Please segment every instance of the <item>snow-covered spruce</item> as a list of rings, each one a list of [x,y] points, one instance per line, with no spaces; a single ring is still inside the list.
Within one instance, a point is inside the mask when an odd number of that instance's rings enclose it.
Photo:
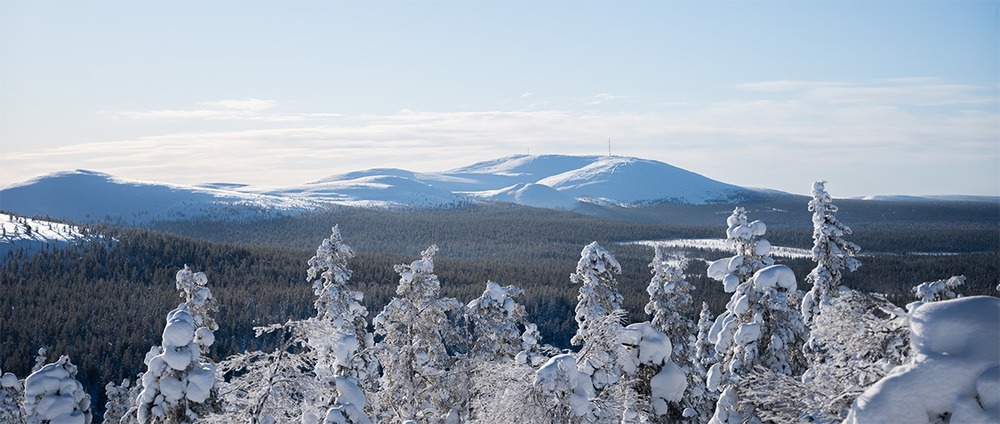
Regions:
[[[141,376],[142,388],[137,400],[137,418],[140,423],[190,423],[216,409],[215,374],[215,365],[203,355],[214,342],[214,332],[209,326],[217,328],[214,319],[206,313],[211,310],[211,291],[206,287],[207,278],[203,272],[193,273],[186,267],[177,273],[177,285],[188,302],[181,304],[168,314],[162,336],[162,345],[151,348],[144,361],[148,370]]]
[[[798,308],[797,283],[793,271],[784,265],[774,265],[769,253],[770,245],[764,237],[766,226],[759,221],[747,222],[746,211],[738,207],[728,219],[727,244],[733,248],[735,256],[714,261],[708,268],[709,277],[723,282],[725,291],[733,294],[724,311],[716,320],[708,336],[714,344],[719,360],[707,373],[707,386],[710,391],[721,391],[711,423],[739,423],[746,419],[754,419],[754,405],[741,404],[739,395],[741,376],[752,371],[756,366],[763,366],[772,372],[787,375],[797,375],[804,370],[804,360],[798,348],[804,341],[806,331]]]
[[[375,331],[384,337],[375,349],[383,371],[377,397],[378,420],[399,421],[413,420],[426,423],[443,422],[452,417],[464,415],[470,391],[465,362],[449,355],[449,340],[468,340],[455,334],[460,328],[450,317],[464,316],[464,305],[455,299],[439,297],[440,283],[434,272],[433,258],[438,249],[433,245],[421,253],[422,258],[407,265],[396,265],[395,270],[401,276],[396,295],[374,320]]]
[[[521,330],[525,325],[526,312],[524,306],[518,304],[514,298],[522,295],[523,291],[514,285],[502,286],[489,280],[482,295],[467,304],[468,321],[472,328],[472,346],[470,357],[484,361],[499,361],[512,360],[523,350],[531,349],[536,329],[531,334]],[[522,341],[529,343],[528,346],[522,346]],[[522,340],[522,336],[526,336],[529,340]]]
[[[68,356],[61,356],[56,362],[45,365],[27,377],[24,383],[24,411],[28,424],[39,424],[54,423],[77,424],[90,423],[92,419],[89,396],[84,390],[82,385],[75,379],[77,368],[72,364]]]
[[[343,240],[338,226],[334,226],[329,237],[322,241],[315,254],[308,262],[307,280],[312,282],[316,299],[314,305],[317,311],[317,317],[300,323],[306,331],[309,348],[315,359],[314,371],[318,384],[326,389],[315,398],[306,401],[316,405],[317,414],[305,410],[304,421],[314,421],[309,415],[317,415],[320,410],[326,417],[343,416],[351,422],[367,422],[363,412],[365,403],[364,392],[357,388],[359,384],[371,390],[375,387],[377,364],[370,354],[374,344],[374,338],[367,330],[367,309],[362,305],[363,293],[349,289],[347,285],[352,273],[346,262],[354,256],[353,250]],[[357,400],[357,396],[344,396],[340,388],[351,389],[353,394],[361,394],[360,403],[349,405],[337,402],[339,400]]]
[[[578,369],[589,376],[594,390],[599,396],[604,389],[619,382],[621,377],[621,369],[618,355],[621,349],[621,343],[619,339],[623,333],[622,321],[625,314],[621,307],[623,300],[617,289],[618,283],[613,274],[621,274],[621,267],[613,255],[594,241],[583,248],[575,272],[570,277],[572,282],[580,285],[575,317],[578,328],[570,343],[582,347],[576,356]],[[601,418],[594,415],[601,412],[595,409],[586,416],[590,420]]]
[[[103,422],[110,423],[119,423],[123,421],[127,423],[135,422],[134,409],[135,403],[142,386],[138,384],[133,386],[131,381],[127,378],[117,385],[110,381],[105,387],[105,391],[107,399],[105,406],[105,412],[103,416]],[[129,411],[133,411],[131,415]]]
[[[695,288],[683,278],[687,260],[681,257],[670,260],[666,258],[662,247],[658,245],[654,247],[654,259],[649,265],[653,276],[647,288],[649,299],[644,311],[651,316],[651,325],[668,336],[673,348],[672,359],[687,378],[687,388],[681,401],[670,405],[668,418],[675,420],[700,415],[699,411],[706,402],[705,376],[706,370],[696,358],[696,330],[695,323],[690,317],[693,312],[693,302],[690,292]],[[709,420],[707,415],[703,421]]]
[[[211,290],[207,287],[208,279],[204,272],[192,272],[186,264],[185,267],[176,274],[176,287],[187,308],[193,319],[193,324],[200,333],[196,335],[196,340],[200,347],[202,356],[207,354],[208,349],[214,342],[214,331],[218,331],[218,325],[213,316],[218,307],[216,302],[212,295]]]
[[[23,383],[12,373],[8,372],[6,373],[0,372],[0,422],[7,423],[22,423],[25,419],[21,407],[24,401],[24,390]]]
[[[843,237],[851,234],[851,229],[836,218],[837,207],[833,205],[831,196],[825,189],[825,181],[817,181],[812,186],[812,197],[807,208],[813,212],[812,220],[814,228],[813,235],[814,245],[811,252],[812,258],[817,264],[806,278],[806,282],[812,285],[811,290],[802,297],[801,312],[807,324],[811,324],[815,315],[820,312],[820,305],[838,294],[843,269],[853,272],[862,264],[855,258],[860,252],[860,246],[847,241]]]
[[[702,381],[699,385],[703,393],[702,399],[694,402],[694,411],[685,410],[684,415],[690,418],[695,422],[707,422],[711,419],[717,402],[718,392],[707,389],[707,372],[717,361],[714,345],[711,341],[709,335],[715,319],[706,302],[703,302],[697,325],[697,334],[693,350],[694,358],[692,368]]]
[[[911,311],[910,334],[914,351],[909,362],[892,370],[890,374],[871,387],[857,398],[845,423],[891,422],[922,423],[973,423],[1000,422],[1000,312],[1000,299],[986,296],[974,296],[924,304]]]
[[[918,298],[918,301],[911,303],[906,306],[908,311],[912,311],[921,305],[926,303],[957,298],[962,296],[956,292],[958,287],[964,284],[966,280],[966,276],[953,276],[945,280],[945,279],[929,282],[924,282],[912,288],[913,295]]]

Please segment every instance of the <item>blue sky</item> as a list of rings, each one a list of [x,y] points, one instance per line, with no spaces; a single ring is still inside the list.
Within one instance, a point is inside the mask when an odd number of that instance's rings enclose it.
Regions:
[[[512,154],[603,154],[611,137],[615,154],[657,159],[732,184],[807,193],[813,179],[828,179],[830,192],[839,197],[878,194],[1000,194],[1000,1],[656,2],[620,1],[377,2],[95,1],[31,2],[0,0],[0,185],[46,173],[77,168],[97,170],[124,177],[175,183],[232,182],[271,185],[296,184],[343,172],[374,167],[398,167],[418,171],[439,171]]]

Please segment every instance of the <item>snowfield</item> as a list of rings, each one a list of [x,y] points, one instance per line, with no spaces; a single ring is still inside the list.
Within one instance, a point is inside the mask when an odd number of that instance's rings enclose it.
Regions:
[[[675,240],[647,240],[621,243],[624,244],[633,244],[653,247],[660,246],[667,248],[680,249],[701,249],[719,251],[729,251],[725,239],[677,239]],[[811,257],[811,251],[804,249],[770,245],[770,251],[772,256],[788,258],[807,258]]]
[[[80,227],[48,221],[21,217],[0,213],[0,251],[0,258],[5,258],[8,251],[21,248],[25,249],[28,253],[37,251],[46,247],[60,247],[74,243],[91,241],[92,236],[86,235]]]

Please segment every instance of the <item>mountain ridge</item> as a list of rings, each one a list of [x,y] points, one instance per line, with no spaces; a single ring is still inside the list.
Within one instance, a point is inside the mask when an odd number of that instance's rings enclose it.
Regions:
[[[628,208],[661,203],[689,204],[738,203],[764,196],[794,196],[777,190],[742,187],[718,181],[660,161],[623,156],[512,155],[440,172],[417,172],[396,168],[375,168],[336,174],[301,184],[284,187],[265,187],[229,182],[218,182],[195,185],[158,183],[120,178],[103,172],[80,169],[53,173],[0,187],[0,209],[26,216],[50,216],[73,221],[138,224],[203,217],[227,220],[255,219],[312,212],[334,205],[383,208],[406,207],[445,207],[467,203],[504,202],[542,208],[587,212],[591,205],[622,207]]]

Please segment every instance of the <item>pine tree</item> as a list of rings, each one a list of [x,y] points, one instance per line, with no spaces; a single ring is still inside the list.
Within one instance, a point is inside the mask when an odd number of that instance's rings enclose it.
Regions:
[[[77,423],[82,424],[91,422],[90,397],[85,391],[82,385],[75,378],[77,374],[77,367],[72,364],[68,356],[62,356],[55,362],[44,366],[27,377],[24,384],[24,409],[28,424],[64,423],[69,424]]]
[[[401,276],[396,295],[374,320],[376,333],[384,337],[375,349],[383,370],[377,397],[380,419],[398,421],[413,420],[423,422],[440,422],[455,414],[462,414],[468,401],[468,383],[463,364],[450,355],[446,340],[457,331],[448,314],[465,307],[455,299],[439,298],[440,283],[434,272],[433,259],[438,249],[433,245],[421,253],[422,258],[407,265],[396,265],[395,270]]]
[[[806,282],[812,284],[812,289],[802,298],[801,312],[807,324],[811,324],[815,315],[820,313],[822,305],[838,294],[843,269],[854,271],[862,264],[855,258],[860,252],[860,246],[847,241],[843,237],[852,233],[851,229],[835,217],[838,208],[832,204],[832,198],[825,188],[825,180],[813,183],[812,197],[807,208],[814,213],[812,219],[814,228],[813,235],[814,245],[811,252],[812,259],[818,264],[806,278]]]

